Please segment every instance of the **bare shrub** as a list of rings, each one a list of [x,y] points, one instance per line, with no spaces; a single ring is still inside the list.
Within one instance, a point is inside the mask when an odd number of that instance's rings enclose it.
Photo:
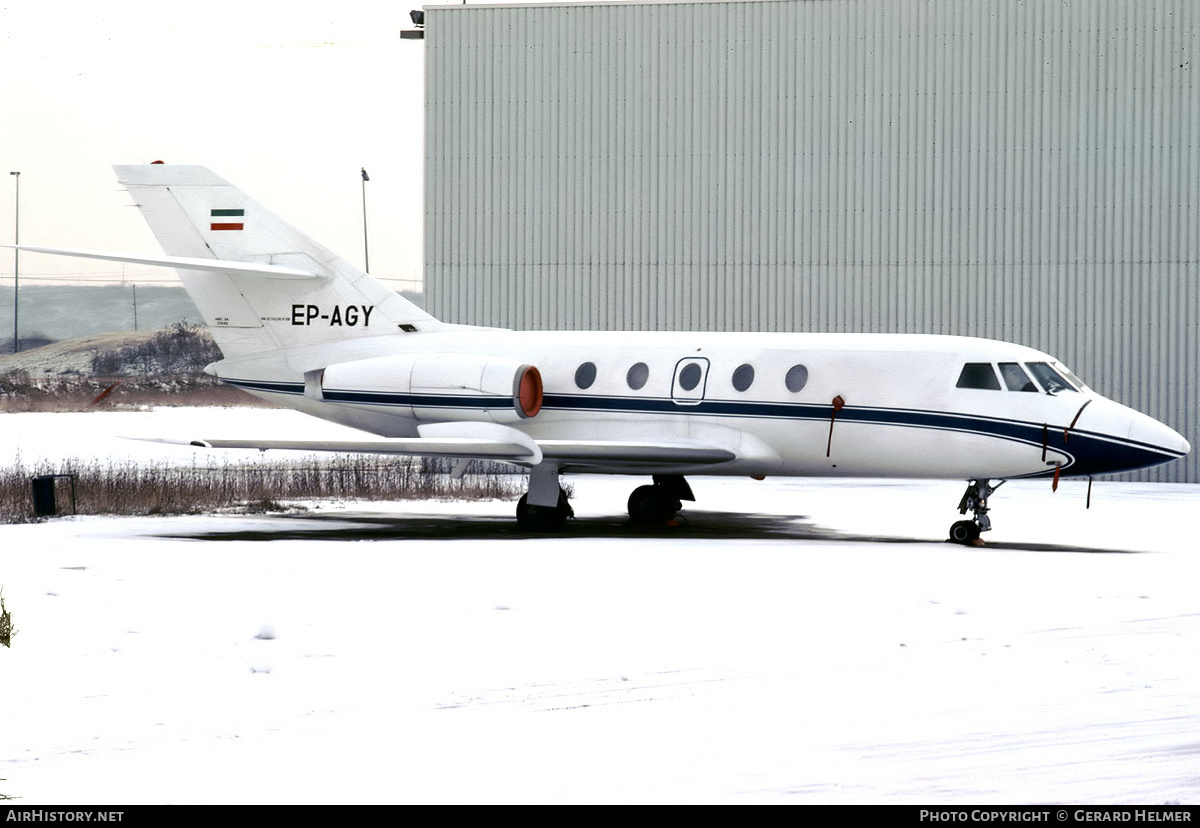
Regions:
[[[98,352],[92,357],[92,374],[109,377],[134,375],[198,373],[202,371],[205,366],[222,358],[219,349],[205,329],[180,321],[158,332],[148,340],[123,346],[109,351]]]
[[[11,615],[4,603],[2,589],[0,589],[0,643],[9,649],[11,646],[11,639],[17,632],[12,623]]]

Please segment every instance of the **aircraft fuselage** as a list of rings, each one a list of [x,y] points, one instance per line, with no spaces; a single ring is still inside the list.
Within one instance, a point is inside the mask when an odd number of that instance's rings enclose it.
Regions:
[[[927,335],[621,332],[528,332],[452,327],[442,332],[362,338],[306,351],[303,347],[249,361],[227,360],[214,366],[225,381],[281,404],[385,437],[415,437],[420,423],[462,421],[500,422],[538,441],[632,441],[694,443],[729,449],[733,459],[703,466],[704,474],[961,478],[1008,478],[1047,475],[1090,475],[1141,468],[1184,456],[1189,444],[1173,430],[1080,384],[1048,354],[1019,345],[976,338]],[[536,366],[543,385],[539,410],[532,416],[513,415],[513,394],[503,385],[490,392],[472,381],[476,357],[480,363]],[[685,473],[697,470],[693,463],[649,465],[619,458],[575,456],[559,465],[561,471]],[[456,363],[446,357],[460,357],[459,376],[440,377],[432,386],[405,378],[424,359],[454,374]],[[996,376],[981,382],[965,376],[986,374],[988,365]]]

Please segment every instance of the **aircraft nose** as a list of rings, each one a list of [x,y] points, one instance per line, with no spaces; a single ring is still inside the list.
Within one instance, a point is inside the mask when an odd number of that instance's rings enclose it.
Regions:
[[[1190,452],[1190,443],[1181,435],[1163,423],[1143,414],[1133,412],[1128,435],[1131,440],[1144,444],[1167,453],[1179,456],[1184,456]]]
[[[1097,441],[1084,440],[1074,445],[1078,447],[1073,468],[1074,474],[1095,474],[1133,471],[1173,461],[1189,454],[1191,446],[1184,437],[1166,425],[1147,415],[1103,397],[1094,397],[1078,416],[1080,428],[1088,430]]]

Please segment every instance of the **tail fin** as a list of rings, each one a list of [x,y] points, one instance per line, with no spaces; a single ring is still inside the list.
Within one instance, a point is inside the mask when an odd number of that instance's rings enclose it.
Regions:
[[[269,211],[205,167],[153,164],[115,167],[120,183],[126,186],[167,256],[215,261],[216,269],[193,270],[173,262],[190,294],[227,359],[281,348],[408,331],[431,330],[441,326],[434,318]],[[235,262],[268,267],[219,270],[220,262]],[[312,274],[308,279],[285,275],[288,271]]]

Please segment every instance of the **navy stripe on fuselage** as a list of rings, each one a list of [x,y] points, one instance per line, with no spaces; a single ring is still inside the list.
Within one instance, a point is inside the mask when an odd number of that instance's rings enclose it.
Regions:
[[[261,391],[299,395],[303,395],[305,388],[304,383],[297,383],[251,380],[221,378],[222,382],[247,390]]]
[[[1061,470],[1077,476],[1141,468],[1183,456],[1154,445],[1084,430],[1070,430],[1069,447],[1061,426],[978,415],[928,410],[878,407],[846,406],[838,412],[837,421],[972,434],[1046,448],[1068,457]],[[542,411],[550,411],[769,419],[791,421],[829,421],[832,414],[831,404],[722,400],[678,401],[671,398],[560,394],[545,394]],[[323,389],[323,397],[326,402],[389,407],[479,411],[513,407],[513,398],[495,395],[456,395]],[[225,379],[227,383],[250,390],[303,395],[304,384],[253,380]],[[1053,468],[1030,475],[1052,474]]]

